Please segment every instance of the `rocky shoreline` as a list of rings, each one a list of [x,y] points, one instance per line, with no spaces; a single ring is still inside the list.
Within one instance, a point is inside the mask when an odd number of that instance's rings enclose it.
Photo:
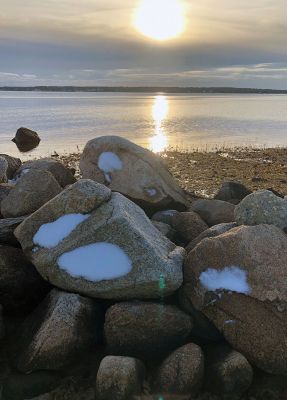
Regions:
[[[187,153],[169,152],[158,156],[124,139],[117,137],[101,137],[88,142],[82,154],[75,154],[31,161],[22,164],[20,160],[1,154],[0,161],[0,400],[82,400],[198,399],[202,400],[237,399],[252,400],[285,399],[287,395],[287,206],[286,149],[250,150],[212,153]]]
[[[267,149],[240,148],[236,149],[223,149],[216,152],[186,151],[178,151],[170,150],[159,154],[181,187],[187,191],[201,197],[212,197],[216,194],[223,181],[233,180],[238,181],[253,190],[272,188],[282,194],[287,196],[287,148],[271,148]],[[54,155],[54,159],[58,159],[70,168],[75,169],[77,178],[80,176],[79,163],[81,153],[74,153],[65,155]]]

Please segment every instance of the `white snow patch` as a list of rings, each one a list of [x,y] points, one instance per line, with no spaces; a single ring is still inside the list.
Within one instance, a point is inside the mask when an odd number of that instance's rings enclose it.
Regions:
[[[112,179],[110,174],[114,171],[123,169],[123,164],[119,157],[114,153],[112,152],[103,152],[99,157],[98,162],[98,166],[100,170],[104,172],[105,178],[107,182],[111,183]]]
[[[19,175],[14,178],[10,180],[8,180],[8,183],[13,185],[16,184],[21,177],[26,174],[30,171],[30,168],[26,168],[24,169],[23,169]]]
[[[26,174],[30,171],[30,168],[26,168],[22,170],[20,176],[20,177]]]
[[[82,214],[67,214],[50,223],[43,224],[34,236],[33,239],[34,244],[38,245],[45,248],[52,248],[56,246],[72,232],[78,225],[84,221],[89,218],[89,214],[84,215]]]
[[[132,269],[132,261],[122,248],[114,244],[101,242],[80,247],[75,249],[60,256],[58,262],[59,267],[64,270],[70,275],[76,278],[83,278],[87,280],[96,282],[98,281],[115,279],[127,275]]]
[[[172,216],[176,214],[178,212],[175,210],[164,210],[166,211],[162,211],[162,215],[167,216]]]
[[[225,323],[223,324],[228,324],[226,325],[230,324],[233,324],[237,322],[234,320],[227,320],[223,322]]]
[[[147,188],[149,189],[145,189],[149,196],[153,197],[157,195],[157,190],[153,188]]]
[[[235,266],[227,267],[220,271],[215,269],[210,268],[206,271],[201,274],[199,279],[202,285],[210,291],[215,291],[219,289],[228,290],[233,292],[242,293],[246,294],[250,292],[250,288],[247,281],[247,272]]]

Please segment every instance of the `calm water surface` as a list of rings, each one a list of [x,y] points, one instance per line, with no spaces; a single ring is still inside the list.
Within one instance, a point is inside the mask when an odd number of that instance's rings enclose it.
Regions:
[[[0,92],[0,151],[19,156],[19,152],[11,140],[18,128],[23,125],[37,131],[42,139],[40,146],[26,157],[48,155],[55,151],[62,153],[81,150],[88,140],[103,135],[120,135],[157,152],[169,147],[175,147],[183,149],[212,149],[223,146],[287,146],[287,96],[281,95],[182,95],[130,94],[114,93],[110,94],[82,93],[50,93]]]

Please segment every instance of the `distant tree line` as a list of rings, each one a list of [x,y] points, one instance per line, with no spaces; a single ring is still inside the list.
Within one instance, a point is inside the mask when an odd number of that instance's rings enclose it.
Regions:
[[[205,93],[210,94],[287,94],[287,90],[260,89],[254,88],[245,88],[223,87],[147,87],[130,87],[126,86],[116,87],[92,86],[43,86],[25,87],[6,86],[0,87],[0,91],[46,92],[114,92],[137,93],[164,93],[168,94],[177,93],[190,93],[201,94]]]

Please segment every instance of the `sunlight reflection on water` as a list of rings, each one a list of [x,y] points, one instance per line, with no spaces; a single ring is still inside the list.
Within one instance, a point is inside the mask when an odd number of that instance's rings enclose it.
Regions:
[[[167,148],[168,144],[167,137],[164,130],[163,123],[168,115],[169,107],[168,101],[166,96],[161,95],[157,95],[154,100],[152,111],[152,116],[154,121],[155,127],[154,135],[150,139],[150,146],[152,151],[157,153],[163,151]]]

